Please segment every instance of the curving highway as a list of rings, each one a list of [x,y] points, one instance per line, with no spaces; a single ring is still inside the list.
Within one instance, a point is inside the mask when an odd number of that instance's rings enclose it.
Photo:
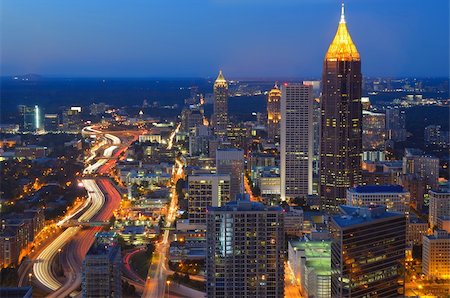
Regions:
[[[66,297],[72,294],[78,289],[81,283],[81,276],[82,262],[95,237],[96,233],[101,230],[101,227],[91,227],[87,229],[83,229],[79,226],[69,227],[50,243],[39,253],[35,262],[32,267],[36,281],[44,288],[52,292],[48,297]],[[104,178],[99,180],[89,179],[83,179],[82,183],[88,194],[87,200],[74,213],[69,214],[57,223],[57,226],[62,226],[70,221],[88,222],[92,220],[99,221],[108,221],[113,214],[114,210],[120,207],[121,195],[109,179]],[[119,138],[110,134],[105,134],[104,140],[92,148],[90,158],[93,159],[97,156],[97,150],[108,142],[113,144],[104,150],[102,158],[92,165],[87,166],[84,171],[85,174],[90,174],[98,172],[100,168],[104,171],[108,171],[113,167],[115,163],[107,163],[111,157],[116,158],[127,147],[116,150],[121,143]],[[64,272],[65,279],[63,283],[56,276],[53,265],[56,258],[59,258]],[[83,133],[88,134],[98,134],[103,133],[91,127],[83,128]]]

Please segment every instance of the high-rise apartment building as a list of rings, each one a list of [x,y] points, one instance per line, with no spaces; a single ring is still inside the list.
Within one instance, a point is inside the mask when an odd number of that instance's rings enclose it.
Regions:
[[[281,89],[282,93],[281,100],[281,127],[280,150],[280,167],[281,189],[281,200],[298,197],[304,197],[312,193],[313,167],[313,109],[312,86],[301,84],[289,84],[285,83]]]
[[[425,275],[429,278],[433,277],[438,278],[449,279],[450,275],[450,233],[444,230],[436,230],[433,235],[423,236],[422,264],[422,270]]]
[[[406,218],[404,214],[387,212],[384,206],[361,207],[341,206],[344,215],[333,216],[331,220],[331,229],[333,237],[331,269],[332,273],[332,290],[331,297],[395,297],[402,296],[404,292],[404,263],[406,244]]]
[[[83,297],[122,297],[121,266],[122,266],[121,251],[118,242],[118,236],[116,233],[108,232],[101,232],[96,234],[94,242],[90,248],[83,262],[82,277],[82,293]]]
[[[358,185],[361,179],[362,133],[362,107],[361,103],[362,87],[361,60],[358,52],[347,29],[344,13],[344,7],[342,6],[341,18],[336,35],[329,48],[323,64],[321,111],[321,137],[320,160],[320,194],[322,202],[322,209],[336,212],[338,205],[345,203],[347,188]]]
[[[283,213],[281,207],[269,207],[257,202],[250,202],[248,198],[230,202],[221,207],[209,207],[207,214],[207,258],[206,262],[207,272],[207,281],[206,285],[207,297],[213,298],[218,297],[250,297],[273,298],[284,297],[284,248]]]
[[[281,112],[280,108],[281,102],[281,92],[277,84],[268,92],[267,105],[267,126],[268,136],[270,140],[278,140],[280,136],[280,130]]]
[[[447,189],[441,189],[443,190],[429,191],[429,223],[431,228],[437,226],[439,217],[443,217],[450,216],[450,191]]]
[[[436,189],[437,187],[439,175],[439,158],[433,156],[425,155],[421,150],[417,149],[407,148],[405,150],[405,154],[403,158],[403,175],[417,175],[425,181],[428,189]]]
[[[363,125],[362,123],[363,131],[362,142],[364,151],[379,150],[384,150],[384,146],[386,137],[385,132],[385,114],[381,113],[377,113],[368,111],[363,111]]]
[[[358,186],[347,190],[347,205],[359,207],[374,205],[385,205],[387,210],[388,211],[409,214],[410,206],[410,194],[399,185],[367,185],[365,186]]]
[[[213,122],[214,132],[218,137],[226,138],[228,123],[228,96],[229,98],[228,89],[228,83],[224,77],[221,70],[214,84],[214,97],[213,118]]]
[[[244,152],[242,149],[230,148],[225,148],[221,149],[217,149],[216,154],[216,168],[217,174],[226,175],[230,175],[230,200],[234,200],[236,197],[236,195],[243,192],[244,166]]]
[[[404,110],[394,107],[396,108],[390,108],[386,109],[386,129],[387,139],[392,140],[396,142],[400,142],[405,141],[407,136],[406,125],[406,114]]]
[[[230,175],[199,174],[197,175],[189,175],[188,180],[188,204],[189,224],[201,224],[206,225],[206,211],[208,206],[218,207],[221,206],[230,200]]]

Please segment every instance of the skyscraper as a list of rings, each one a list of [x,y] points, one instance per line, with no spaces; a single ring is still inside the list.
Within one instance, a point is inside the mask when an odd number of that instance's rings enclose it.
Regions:
[[[213,122],[214,132],[217,136],[225,138],[227,133],[228,119],[228,84],[222,73],[221,69],[219,74],[214,84],[214,93]]]
[[[275,85],[270,91],[268,95],[267,104],[267,127],[268,135],[269,139],[274,140],[279,139],[280,135],[280,128],[281,114],[280,110],[281,98],[281,92],[276,83]]]
[[[251,202],[247,198],[227,203],[221,207],[209,207],[207,214],[207,258],[206,262],[207,274],[207,281],[206,285],[207,297],[273,297],[284,297],[284,250],[283,215],[281,207],[269,207],[257,202]]]
[[[82,277],[82,291],[83,297],[122,297],[121,268],[122,264],[120,247],[118,243],[118,234],[111,232],[100,232],[96,234],[95,240],[88,252],[83,262]]]
[[[329,211],[337,211],[337,206],[346,202],[346,189],[360,183],[361,177],[362,133],[362,109],[361,102],[362,80],[360,56],[347,29],[344,13],[344,6],[342,6],[341,18],[336,35],[329,48],[324,60],[322,81],[323,85],[321,104],[321,137],[320,160],[320,194],[322,202],[322,208]]]
[[[42,118],[41,111],[38,105],[32,106],[18,105],[19,113],[23,118],[23,123],[22,127],[23,131],[30,132],[35,132],[40,129],[42,128]]]
[[[350,297],[354,298],[373,297],[400,297],[403,293],[405,248],[406,250],[406,218],[404,214],[385,211],[385,206],[356,207],[346,206],[341,206],[344,215],[333,216],[331,222],[331,229],[333,238],[331,258],[332,290],[331,297]]]
[[[189,175],[188,180],[188,205],[189,223],[206,225],[206,210],[208,206],[218,207],[230,201],[230,175],[200,174],[197,175]]]
[[[405,129],[406,121],[406,115],[405,111],[398,108],[390,108],[386,110],[386,127],[387,139],[392,140],[398,142],[405,141],[407,136],[406,127]]]
[[[236,195],[243,192],[243,186],[244,164],[244,153],[242,149],[230,148],[225,148],[223,149],[217,149],[216,154],[216,164],[217,174],[226,175],[230,175],[230,200],[234,200],[236,197]]]
[[[312,194],[312,182],[313,178],[312,174],[313,150],[313,109],[312,86],[300,84],[289,84],[285,83],[282,87],[281,108],[280,168],[281,188],[281,199],[293,198]]]

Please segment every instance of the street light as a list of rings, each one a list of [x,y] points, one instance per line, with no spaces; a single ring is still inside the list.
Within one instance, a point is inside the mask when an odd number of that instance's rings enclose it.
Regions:
[[[168,297],[170,297],[170,285],[171,281],[169,280],[166,281],[168,291],[167,294]]]
[[[29,273],[28,276],[29,281],[29,285],[31,286],[32,274],[33,273]]]

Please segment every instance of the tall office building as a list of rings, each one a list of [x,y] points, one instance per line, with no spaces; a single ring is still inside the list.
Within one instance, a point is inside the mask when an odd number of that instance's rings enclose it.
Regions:
[[[285,83],[282,87],[281,108],[281,127],[280,150],[280,167],[281,189],[281,200],[298,197],[303,197],[312,194],[312,182],[313,178],[312,174],[313,166],[313,110],[312,85],[294,84],[289,84]]]
[[[65,131],[69,131],[74,132],[80,130],[83,123],[82,124],[81,114],[82,108],[80,107],[73,106],[63,112],[63,127]]]
[[[277,84],[268,92],[267,107],[267,127],[268,135],[269,139],[274,140],[278,140],[280,136],[280,129],[281,113],[280,109],[281,99],[281,92]]]
[[[257,202],[251,202],[247,198],[227,203],[221,207],[209,207],[207,214],[207,258],[206,262],[207,274],[207,281],[206,285],[207,297],[213,298],[218,297],[284,297],[284,249],[283,214],[281,207],[269,207]]]
[[[19,105],[18,107],[20,116],[22,117],[23,121],[22,129],[26,132],[34,132],[38,130],[42,129],[42,113],[38,105],[32,106]]]
[[[83,297],[122,297],[121,266],[122,266],[121,253],[120,247],[118,243],[118,234],[111,232],[101,232],[96,234],[95,240],[88,252],[83,262],[82,277],[82,293]]]
[[[221,70],[220,70],[219,74],[214,84],[214,94],[213,121],[214,133],[220,137],[225,138],[227,133],[228,119],[228,83],[224,77]]]
[[[201,174],[196,175],[189,175],[188,180],[188,204],[189,224],[201,224],[206,225],[206,211],[208,206],[218,207],[221,206],[230,200],[230,175]]]
[[[406,115],[405,111],[399,108],[387,108],[386,111],[386,125],[385,123],[386,129],[387,139],[392,140],[396,142],[400,142],[405,141],[407,136],[406,125]]]
[[[361,183],[362,130],[362,112],[361,99],[362,85],[361,62],[360,56],[347,29],[344,13],[344,6],[342,6],[341,18],[336,35],[329,48],[324,60],[322,81],[323,85],[321,104],[321,137],[320,160],[320,193],[323,209],[328,211],[335,212],[338,205],[345,203],[346,199],[346,189]]]
[[[242,149],[230,148],[225,148],[221,149],[217,149],[216,154],[216,168],[217,174],[226,175],[230,175],[230,199],[233,200],[235,199],[237,194],[243,193],[244,159],[244,152]]]
[[[404,214],[385,211],[385,206],[358,207],[346,206],[340,206],[345,215],[333,216],[331,220],[331,228],[333,239],[331,256],[332,284],[332,290],[331,297],[399,297],[404,293],[404,263],[406,244],[406,218]]]

